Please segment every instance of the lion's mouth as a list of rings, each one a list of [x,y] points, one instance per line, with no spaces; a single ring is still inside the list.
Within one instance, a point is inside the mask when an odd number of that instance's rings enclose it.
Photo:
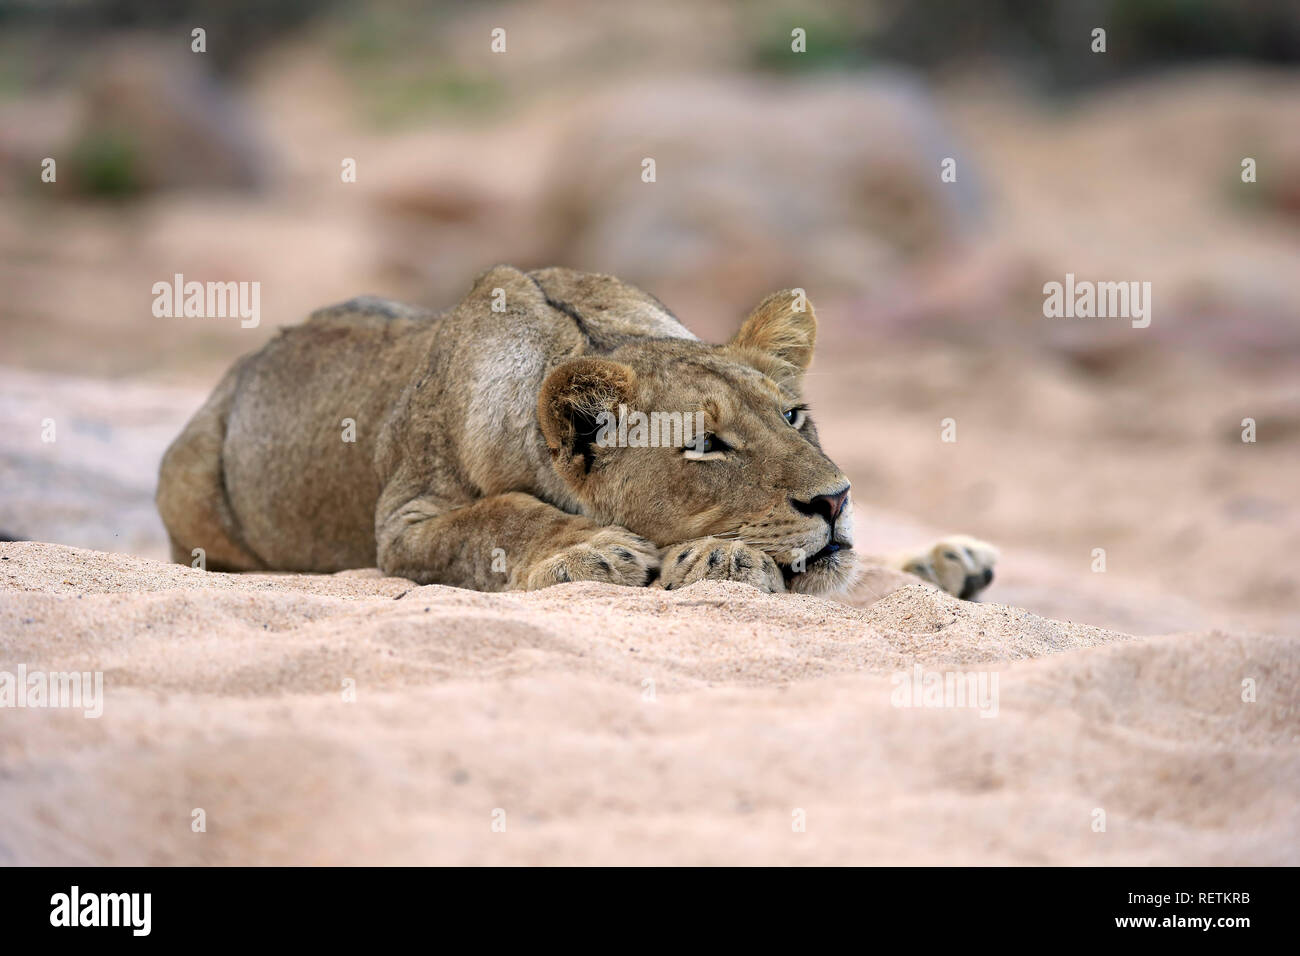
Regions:
[[[851,550],[852,545],[832,541],[815,554],[805,559],[803,571],[795,571],[792,564],[777,563],[787,584],[798,574],[812,570],[820,562],[828,562],[836,560],[838,553],[842,551]]]

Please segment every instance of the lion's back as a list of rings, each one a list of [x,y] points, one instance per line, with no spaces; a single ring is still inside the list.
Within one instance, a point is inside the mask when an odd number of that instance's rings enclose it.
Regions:
[[[244,365],[226,423],[223,462],[230,504],[249,544],[272,568],[329,570],[374,564],[374,507],[380,490],[373,463],[376,438],[403,390],[427,354],[435,317],[421,310],[369,296],[316,311],[306,322],[283,330]]]

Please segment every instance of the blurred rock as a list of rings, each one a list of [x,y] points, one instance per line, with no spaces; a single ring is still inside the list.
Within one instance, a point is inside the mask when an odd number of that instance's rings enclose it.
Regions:
[[[72,97],[64,94],[44,92],[0,103],[0,194],[25,192],[31,193],[46,185],[41,181],[43,159],[58,158],[52,144],[66,141],[77,123],[77,106]]]
[[[116,195],[167,188],[190,187],[205,189],[258,189],[268,181],[268,159],[249,114],[232,91],[210,75],[205,66],[205,54],[190,53],[187,45],[162,45],[161,41],[134,38],[108,46],[99,65],[88,73],[85,82],[82,119],[71,147],[72,170],[78,189],[93,194]]]
[[[593,101],[564,135],[547,193],[546,225],[554,260],[619,275],[669,293],[674,286],[705,286],[725,304],[743,307],[782,283],[859,292],[910,259],[942,249],[972,226],[977,218],[977,173],[923,88],[897,75],[873,74],[844,78],[773,81],[700,77],[614,91]],[[940,182],[940,164],[945,157],[958,158],[956,183]],[[642,182],[643,159],[655,159],[656,183]]]

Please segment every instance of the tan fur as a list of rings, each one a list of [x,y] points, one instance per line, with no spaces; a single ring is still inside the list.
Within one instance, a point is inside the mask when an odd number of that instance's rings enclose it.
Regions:
[[[491,590],[534,588],[576,579],[674,588],[703,578],[745,581],[765,590],[819,592],[845,589],[854,579],[851,508],[846,477],[821,451],[811,417],[795,410],[815,341],[815,314],[788,290],[764,299],[727,346],[700,343],[656,299],[612,277],[549,268],[526,274],[501,265],[480,275],[463,301],[443,315],[367,297],[320,311],[236,364],[164,456],[156,501],[180,562],[202,547],[211,569],[329,571],[368,566],[417,581]],[[703,412],[707,431],[731,445],[726,451],[657,447],[608,447],[597,440],[596,418],[623,405],[628,411]],[[343,440],[347,419],[355,422],[355,441]]]
[[[992,581],[994,568],[1000,554],[994,546],[968,535],[953,535],[918,553],[909,553],[898,556],[889,563],[935,584],[949,593],[965,598],[973,598]]]

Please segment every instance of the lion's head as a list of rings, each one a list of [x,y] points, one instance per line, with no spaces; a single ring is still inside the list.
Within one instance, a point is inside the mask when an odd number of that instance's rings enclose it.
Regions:
[[[538,418],[556,470],[594,519],[630,529],[662,547],[707,536],[738,539],[769,554],[781,567],[790,590],[814,593],[846,588],[855,578],[849,481],[821,449],[813,421],[801,393],[802,377],[812,358],[816,328],[814,312],[801,293],[788,291],[771,294],[753,312],[730,342],[721,346],[685,339],[636,339],[603,356],[573,359],[552,370],[539,393]]]

